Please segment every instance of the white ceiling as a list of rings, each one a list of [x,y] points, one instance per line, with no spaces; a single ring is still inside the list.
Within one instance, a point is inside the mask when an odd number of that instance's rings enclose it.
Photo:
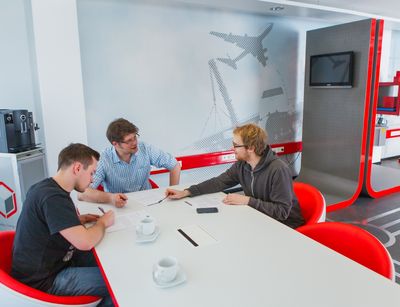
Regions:
[[[305,3],[310,4],[350,10],[363,13],[392,18],[400,20],[400,0],[383,0],[379,1],[373,0],[355,0],[351,1],[347,0],[300,0],[302,1],[295,0],[290,1],[284,1],[286,2],[290,2]]]
[[[206,0],[170,0],[169,2],[184,4],[236,10],[267,15],[284,16],[308,18],[340,23],[349,22],[362,19],[371,18],[385,19],[385,28],[400,29],[400,0],[300,0]],[[284,9],[280,11],[271,11],[271,7],[282,6]],[[155,2],[161,0],[149,0]]]

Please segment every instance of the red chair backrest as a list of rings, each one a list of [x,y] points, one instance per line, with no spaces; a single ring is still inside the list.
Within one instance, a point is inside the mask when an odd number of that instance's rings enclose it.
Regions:
[[[12,260],[12,248],[15,235],[15,231],[2,231],[0,234],[0,270],[1,270],[8,274],[11,272]]]
[[[314,224],[320,222],[322,215],[324,221],[325,207],[325,201],[320,191],[311,185],[299,182],[294,182],[293,189],[294,187],[294,192],[299,202],[301,212],[305,220],[305,225]]]
[[[393,264],[389,253],[380,241],[370,233],[358,227],[352,225],[336,222],[324,222],[316,224],[304,226],[297,228],[297,231],[326,246],[366,267],[390,279],[393,279]]]
[[[159,187],[154,181],[149,178],[149,182],[153,190],[154,189],[159,188]]]
[[[9,275],[11,270],[12,260],[12,248],[15,235],[15,231],[0,231],[0,283],[13,290],[28,297],[36,299],[40,301],[48,302],[56,304],[75,305],[92,303],[100,299],[100,297],[90,296],[60,296],[52,295],[30,287],[16,280]]]

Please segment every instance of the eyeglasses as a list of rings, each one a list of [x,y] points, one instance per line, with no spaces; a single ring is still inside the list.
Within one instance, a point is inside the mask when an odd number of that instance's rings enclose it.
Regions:
[[[137,140],[140,135],[139,134],[135,134],[135,136],[131,139],[129,139],[125,141],[121,141],[118,143],[130,144],[134,144]]]
[[[234,148],[247,147],[247,145],[244,145],[242,144],[243,145],[237,144],[234,142],[232,142],[233,149]]]

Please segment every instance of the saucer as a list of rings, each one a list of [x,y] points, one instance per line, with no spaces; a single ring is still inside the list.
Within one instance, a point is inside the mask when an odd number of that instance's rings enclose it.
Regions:
[[[156,240],[160,233],[160,230],[158,226],[156,226],[154,231],[153,234],[149,235],[145,235],[141,233],[137,232],[136,233],[136,243],[145,243],[152,242]]]
[[[177,274],[177,276],[172,281],[166,282],[157,281],[154,275],[154,270],[152,274],[153,278],[153,281],[157,288],[167,288],[176,286],[181,284],[185,282],[186,280],[186,276],[185,272],[181,269],[179,267]]]

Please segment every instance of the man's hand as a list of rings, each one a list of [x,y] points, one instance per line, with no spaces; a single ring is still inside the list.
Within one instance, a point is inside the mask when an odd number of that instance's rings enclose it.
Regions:
[[[250,201],[250,197],[243,195],[233,193],[235,194],[227,194],[227,195],[223,200],[224,203],[228,205],[248,205],[249,201]]]
[[[92,223],[90,222],[95,222],[99,219],[99,215],[91,214],[82,214],[84,215],[79,215],[79,219],[81,223],[81,224]]]
[[[105,232],[105,228],[106,228],[114,224],[114,213],[111,209],[103,215],[97,218],[96,222],[93,226],[86,228],[82,225],[75,226],[64,229],[59,232],[64,238],[78,249],[85,251],[91,250],[94,246],[100,242],[103,237]],[[82,216],[87,216],[86,214]]]
[[[125,194],[119,193],[113,193],[115,194],[111,194],[111,204],[118,208],[124,207],[126,205],[128,198]]]
[[[185,197],[190,196],[190,192],[187,190],[183,190],[183,191],[167,188],[165,192],[165,195],[168,196],[169,199],[180,199]]]
[[[105,227],[106,229],[114,224],[115,215],[114,217],[114,212],[111,210],[110,210],[105,213],[105,214],[100,217],[99,217],[97,221],[103,223]]]

